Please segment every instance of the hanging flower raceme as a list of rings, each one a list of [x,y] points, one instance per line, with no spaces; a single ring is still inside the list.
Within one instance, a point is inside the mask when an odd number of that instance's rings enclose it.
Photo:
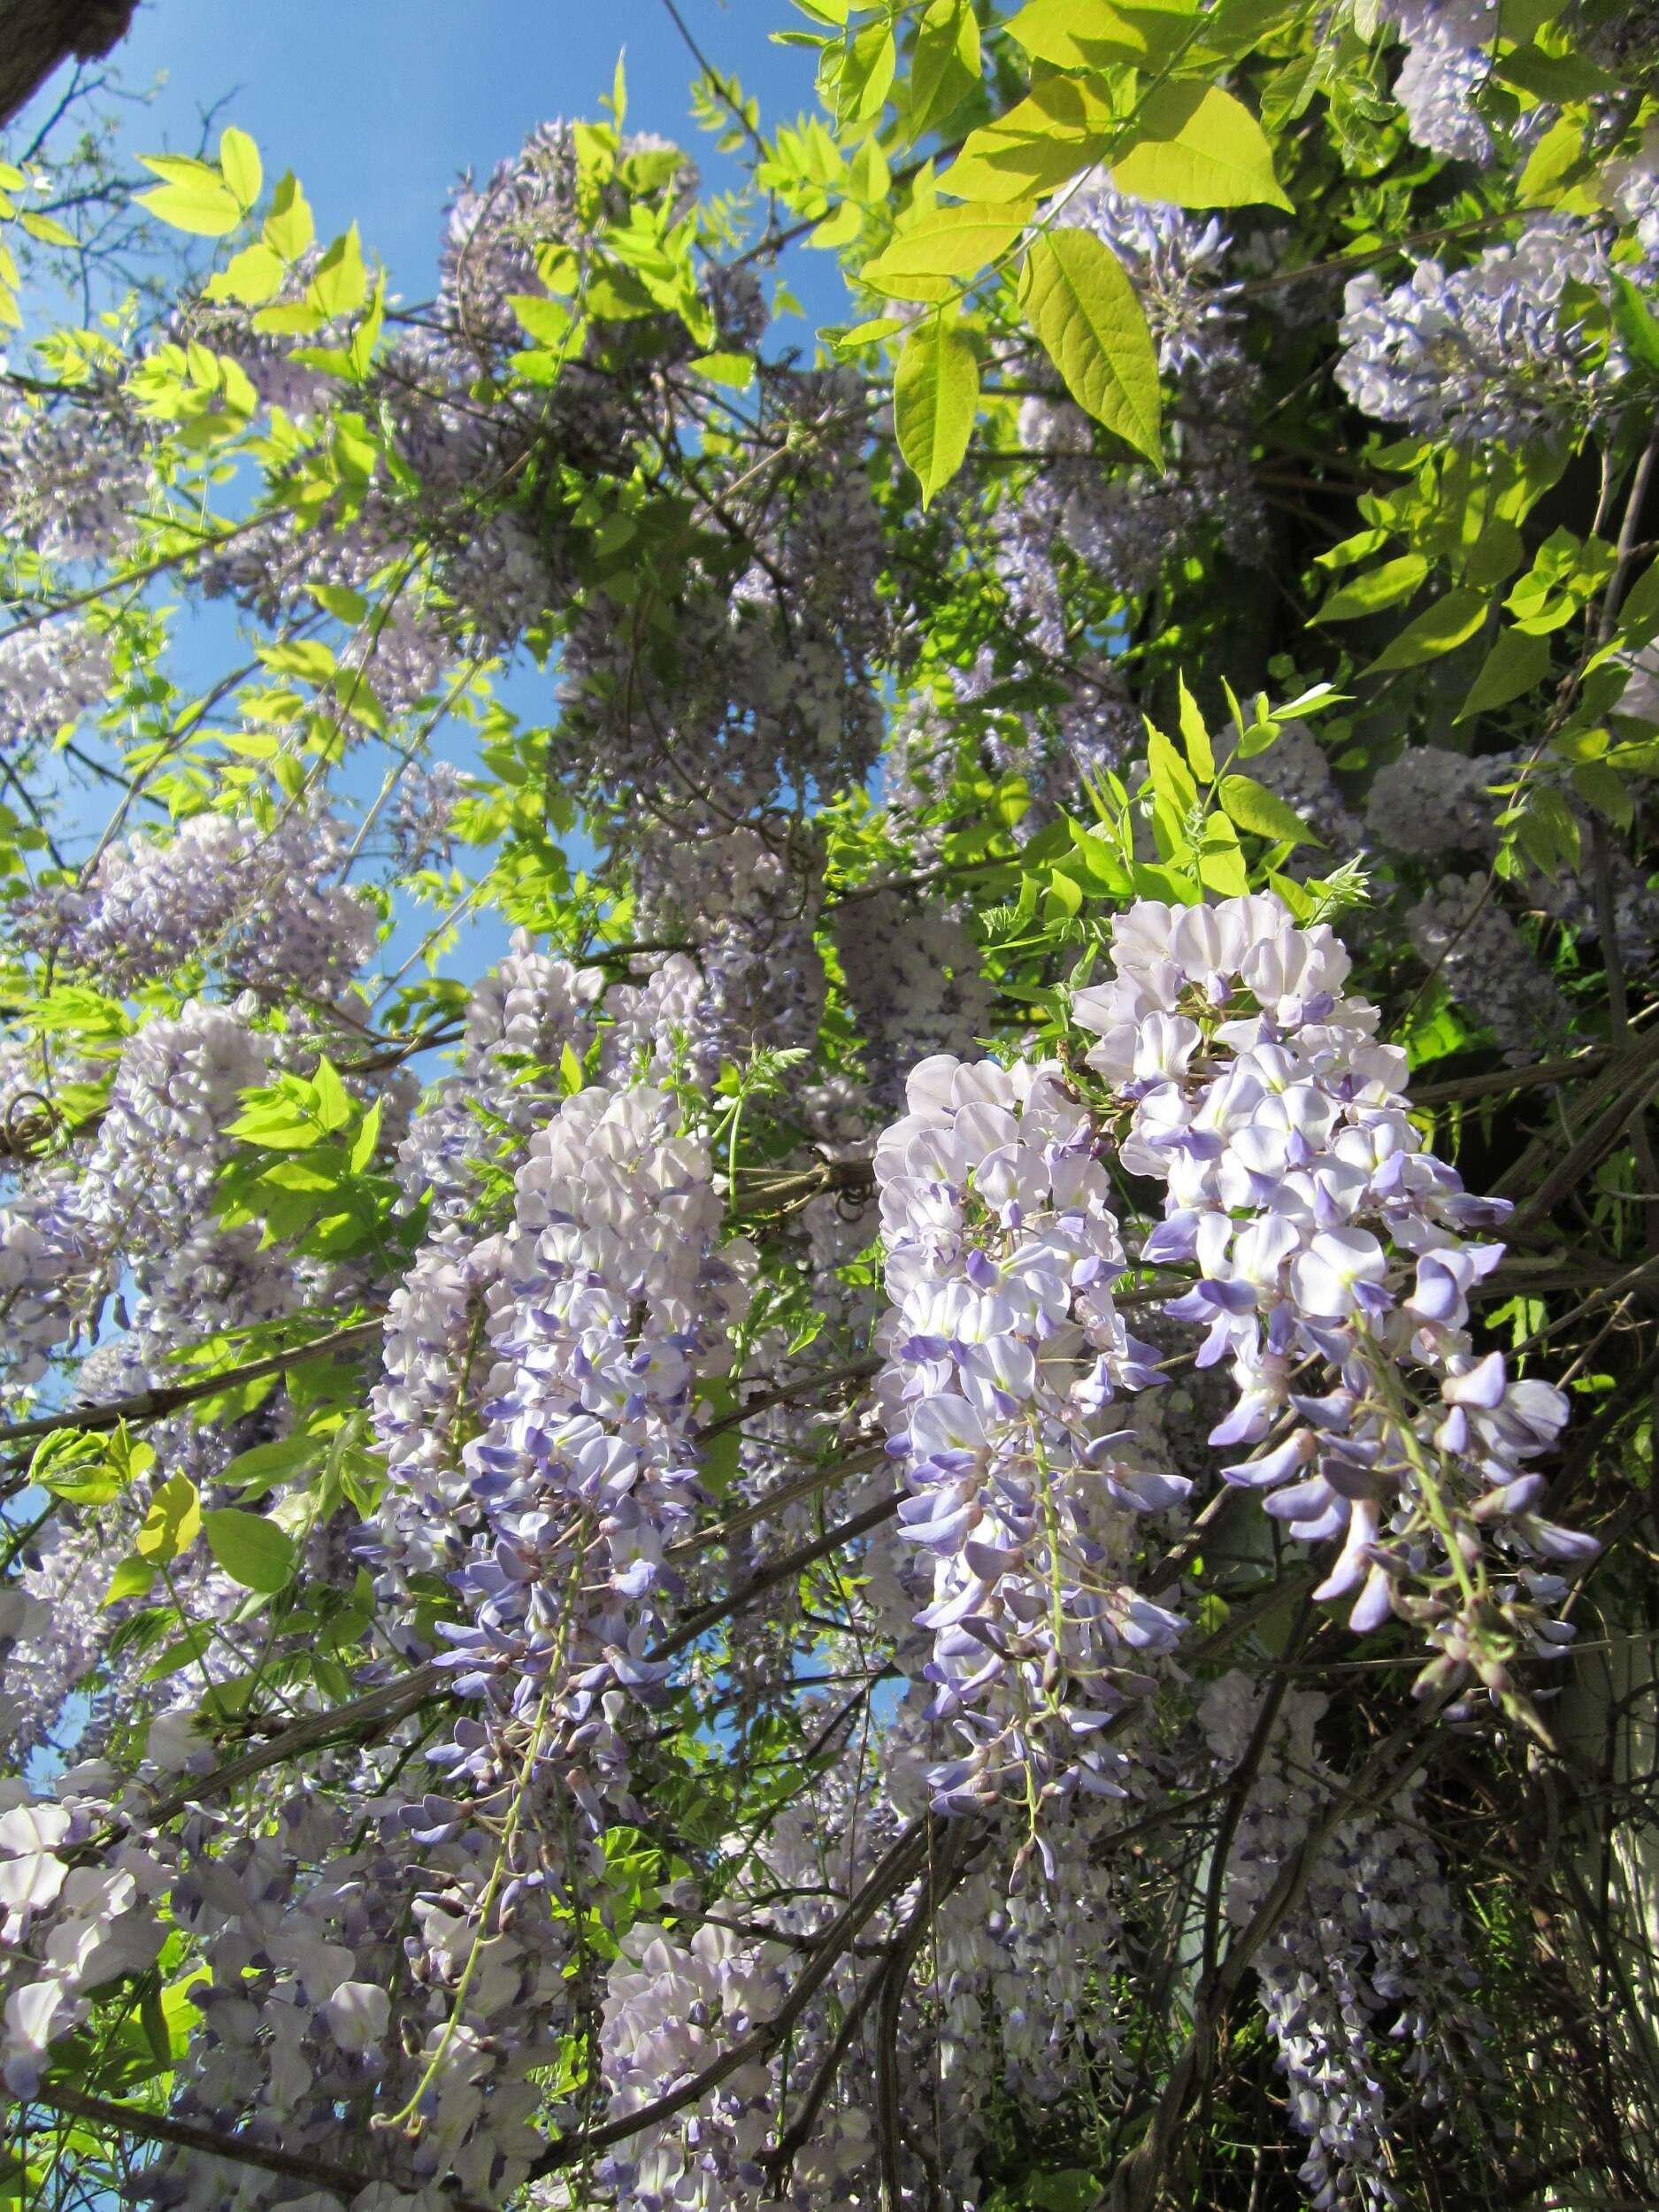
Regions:
[[[910,1494],[899,1508],[902,1535],[922,1559],[933,1716],[954,1724],[966,1751],[933,1776],[936,1805],[949,1811],[1071,1790],[1119,1791],[1096,1732],[1151,1685],[1142,1658],[1174,1647],[1179,1620],[1127,1583],[1137,1515],[1174,1503],[1189,1485],[1137,1467],[1112,1400],[1156,1379],[1149,1351],[1127,1334],[1110,1294],[1125,1260],[1090,1119],[1051,1064],[1010,1069],[939,1056],[922,1063],[909,1079],[909,1114],[881,1136],[875,1158],[891,1313],[883,1328],[887,1363],[877,1388],[890,1442]]]
[[[1112,925],[1116,980],[1077,993],[1073,1018],[1099,1038],[1087,1057],[1121,1105],[1123,1167],[1166,1186],[1165,1217],[1143,1243],[1145,1263],[1194,1268],[1195,1286],[1166,1310],[1205,1328],[1199,1364],[1230,1357],[1239,1397],[1210,1440],[1261,1448],[1222,1471],[1227,1480],[1263,1493],[1267,1511],[1302,1540],[1340,1546],[1317,1597],[1353,1599],[1350,1624],[1363,1632],[1397,1612],[1427,1630],[1444,1655],[1428,1679],[1455,1680],[1471,1664],[1495,1692],[1509,1688],[1503,1657],[1519,1640],[1548,1653],[1571,1633],[1540,1613],[1563,1589],[1553,1565],[1590,1556],[1594,1543],[1542,1517],[1543,1477],[1532,1467],[1565,1423],[1566,1400],[1549,1384],[1513,1375],[1499,1352],[1476,1356],[1469,1334],[1470,1299],[1502,1260],[1503,1246],[1478,1238],[1508,1215],[1508,1202],[1467,1195],[1455,1171],[1425,1149],[1406,1113],[1404,1052],[1376,1041],[1377,1009],[1341,995],[1349,958],[1326,926],[1299,929],[1278,896],[1264,895],[1185,910],[1142,901]]]
[[[464,1454],[486,1530],[457,1579],[473,1619],[453,1634],[458,1686],[531,1724],[532,1741],[545,1747],[557,1735],[574,1792],[593,1817],[601,1816],[595,1778],[621,1786],[627,1764],[618,1726],[630,1695],[651,1697],[668,1676],[668,1665],[651,1657],[663,1597],[680,1586],[668,1548],[692,1528],[699,1502],[693,1389],[730,1364],[730,1330],[747,1305],[748,1247],[720,1244],[720,1209],[706,1147],[680,1132],[680,1109],[670,1093],[645,1087],[579,1092],[535,1139],[518,1179],[515,1223],[494,1299],[486,1429]],[[446,1756],[464,1770],[474,1748],[465,1725]]]

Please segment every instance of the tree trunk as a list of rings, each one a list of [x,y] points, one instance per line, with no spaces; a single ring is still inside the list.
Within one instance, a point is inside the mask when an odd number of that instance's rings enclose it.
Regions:
[[[0,0],[0,126],[9,123],[58,65],[69,58],[88,59],[108,54],[128,31],[136,0]]]

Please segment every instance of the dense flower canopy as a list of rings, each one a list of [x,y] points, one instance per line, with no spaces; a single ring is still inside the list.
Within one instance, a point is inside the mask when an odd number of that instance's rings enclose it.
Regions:
[[[260,2212],[810,2212],[1633,2207],[1659,2193],[1651,1532],[1659,878],[1647,804],[1659,733],[1659,35],[1624,0],[779,0],[818,63],[818,113],[780,121],[706,65],[694,99],[742,188],[708,189],[691,151],[630,129],[620,71],[602,122],[549,119],[443,211],[437,296],[411,305],[356,232],[319,241],[303,191],[234,126],[131,202],[84,147],[0,169],[0,295],[20,336],[0,374],[0,2039],[7,2202]],[[814,335],[788,289],[803,247],[839,256],[846,317]],[[90,224],[127,221],[152,279],[123,293]]]

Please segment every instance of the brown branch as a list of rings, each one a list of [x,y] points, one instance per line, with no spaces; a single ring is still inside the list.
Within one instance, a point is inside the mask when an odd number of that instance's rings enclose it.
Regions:
[[[910,1823],[852,1899],[823,1932],[818,1950],[802,1972],[776,2014],[738,2039],[700,2072],[637,2110],[566,2137],[550,2146],[530,2171],[533,2180],[588,2159],[593,2153],[627,2139],[693,2104],[752,2059],[766,2059],[778,2049],[866,1922],[887,1900],[900,1892],[924,1869],[939,1824],[932,1814],[924,1814]]]
[[[841,1548],[895,1515],[902,1494],[895,1492],[835,1526],[766,1569],[725,1598],[696,1609],[647,1655],[655,1663],[676,1655],[721,1620],[745,1609],[805,1567]]]
[[[177,1384],[159,1386],[118,1399],[81,1407],[70,1406],[0,1428],[0,1449],[14,1444],[38,1440],[62,1429],[91,1432],[112,1429],[123,1422],[148,1421],[163,1417],[191,1403],[245,1384],[274,1376],[311,1358],[365,1345],[377,1340],[383,1331],[384,1318],[377,1316],[343,1327],[296,1347]]]
[[[1357,1805],[1386,1803],[1432,1753],[1433,1724],[1454,1694],[1448,1692],[1416,1710],[1379,1746],[1348,1787],[1338,1795],[1287,1860],[1273,1886],[1248,1924],[1233,1937],[1224,1960],[1200,1989],[1194,2010],[1192,2032],[1175,2062],[1148,2128],[1136,2149],[1119,2163],[1094,2212],[1150,2212],[1181,2122],[1205,2085],[1216,2060],[1216,2033],[1248,1966],[1298,1901],[1315,1870],[1319,1850]]]
[[[349,2202],[380,2177],[322,2158],[268,2145],[241,2131],[226,2133],[59,2086],[35,2091],[27,2103],[118,2130],[123,2134],[254,2168],[334,2192]],[[457,2212],[488,2212],[474,2200],[457,2196],[452,2200]]]

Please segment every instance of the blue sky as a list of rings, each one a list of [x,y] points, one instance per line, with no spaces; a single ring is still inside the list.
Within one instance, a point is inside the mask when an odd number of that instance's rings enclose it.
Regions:
[[[269,173],[292,167],[304,184],[325,236],[356,220],[409,298],[423,296],[434,279],[442,206],[457,175],[469,166],[485,172],[541,119],[598,113],[619,52],[626,50],[630,125],[697,147],[708,180],[727,186],[738,179],[691,123],[687,89],[696,67],[663,0],[289,0],[279,10],[239,0],[147,0],[117,58],[130,89],[165,78],[151,114],[156,137],[179,148],[195,141],[200,111],[232,95],[224,113],[259,140]],[[786,0],[676,0],[686,26],[713,65],[735,73],[769,117],[792,115],[812,101],[810,53],[771,43],[770,31],[804,22]]]
[[[357,221],[366,250],[385,262],[395,292],[411,303],[432,294],[446,199],[468,168],[484,174],[542,119],[600,113],[620,53],[626,60],[628,127],[670,137],[695,153],[708,187],[735,189],[741,172],[695,126],[687,91],[697,65],[664,0],[290,0],[279,11],[237,0],[144,0],[129,37],[111,58],[127,91],[154,96],[131,114],[125,138],[131,152],[195,149],[204,111],[250,131],[260,144],[268,180],[291,168],[302,180],[325,239]],[[767,120],[793,117],[813,104],[811,53],[772,43],[769,33],[803,21],[786,0],[675,0],[680,19],[707,60],[757,97]],[[235,650],[228,610],[207,608],[183,631],[174,655],[175,675],[204,689]],[[815,322],[834,317],[841,296],[833,255],[794,251],[788,281]],[[550,677],[528,666],[508,673],[500,694],[527,722],[551,718]],[[445,971],[474,974],[500,955],[506,933],[497,921],[472,924]],[[402,916],[387,963],[396,967],[434,918],[424,910]],[[61,73],[18,123],[16,143],[62,94]],[[810,324],[784,329],[786,342],[810,345]],[[571,845],[572,865],[590,857],[585,845]],[[441,753],[461,741],[448,732],[434,749]],[[88,845],[103,818],[82,825]]]

